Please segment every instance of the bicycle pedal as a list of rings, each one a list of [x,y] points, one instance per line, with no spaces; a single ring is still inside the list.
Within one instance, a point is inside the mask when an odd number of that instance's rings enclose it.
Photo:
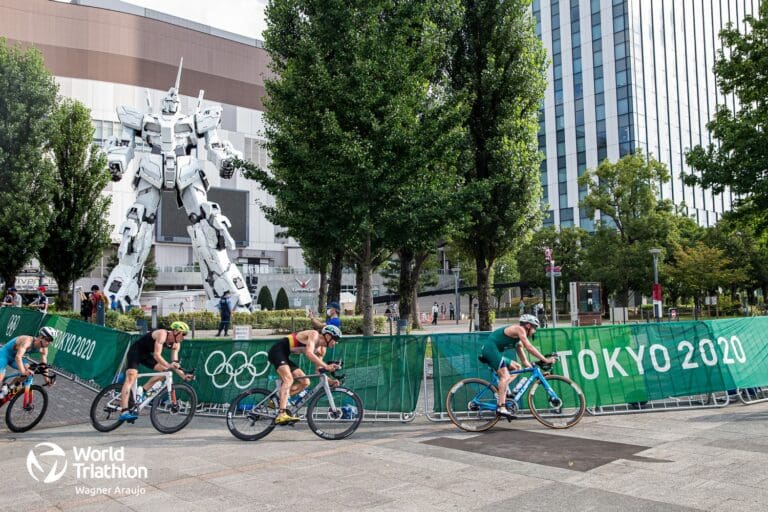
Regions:
[[[136,419],[132,419],[130,420],[126,420],[127,423],[131,424],[135,424]]]

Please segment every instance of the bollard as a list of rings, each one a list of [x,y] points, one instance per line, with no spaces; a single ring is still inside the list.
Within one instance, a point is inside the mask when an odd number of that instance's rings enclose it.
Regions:
[[[191,336],[194,340],[195,336],[195,327],[196,329],[195,317],[192,317],[191,320]]]
[[[151,326],[153,330],[158,328],[158,310],[157,305],[152,305],[151,308]]]

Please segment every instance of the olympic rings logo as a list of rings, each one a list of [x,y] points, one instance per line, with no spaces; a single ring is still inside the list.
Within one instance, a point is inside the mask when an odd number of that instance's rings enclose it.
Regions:
[[[11,336],[16,330],[19,324],[21,319],[20,315],[11,315],[11,316],[7,325],[6,332],[6,336]]]
[[[205,374],[211,377],[211,381],[214,387],[221,389],[226,387],[232,382],[238,389],[245,389],[251,386],[256,378],[268,372],[270,364],[265,351],[258,352],[249,357],[244,351],[237,351],[230,354],[229,357],[221,350],[215,350],[210,353],[205,362]],[[253,362],[260,356],[264,356],[265,364],[260,371]]]

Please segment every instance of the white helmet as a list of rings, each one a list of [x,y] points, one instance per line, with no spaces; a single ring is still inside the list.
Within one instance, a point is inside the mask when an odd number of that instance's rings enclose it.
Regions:
[[[46,338],[53,340],[56,334],[56,332],[53,328],[46,326],[40,329],[39,333],[39,337]]]
[[[527,323],[533,325],[534,327],[539,328],[540,326],[539,320],[536,316],[529,314],[525,314],[520,317],[519,322],[521,324]]]

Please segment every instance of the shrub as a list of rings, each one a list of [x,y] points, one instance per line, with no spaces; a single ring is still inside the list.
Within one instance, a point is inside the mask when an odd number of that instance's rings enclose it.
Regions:
[[[258,295],[257,302],[260,305],[262,310],[272,310],[274,307],[274,305],[271,293],[268,287],[263,286],[260,291]]]
[[[286,292],[284,288],[280,288],[277,295],[276,299],[275,310],[285,310],[289,309],[289,300]]]
[[[125,331],[136,331],[136,319],[130,315],[118,314],[116,319],[114,328],[118,330]]]

